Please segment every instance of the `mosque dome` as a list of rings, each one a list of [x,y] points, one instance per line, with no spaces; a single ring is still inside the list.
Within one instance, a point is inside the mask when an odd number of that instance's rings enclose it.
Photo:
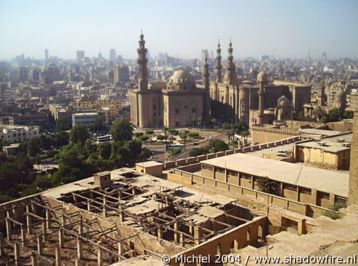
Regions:
[[[257,81],[260,82],[267,82],[267,75],[265,71],[263,70],[259,72],[257,76]]]
[[[195,89],[196,87],[195,81],[193,76],[185,69],[179,69],[174,72],[174,73],[170,78],[168,84],[168,88],[174,90],[188,90]]]
[[[277,106],[278,108],[282,108],[289,107],[290,106],[290,102],[288,98],[284,95],[282,95],[277,101]]]

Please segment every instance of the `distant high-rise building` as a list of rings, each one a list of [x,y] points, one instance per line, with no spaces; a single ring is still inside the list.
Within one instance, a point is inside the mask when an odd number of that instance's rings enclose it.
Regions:
[[[204,49],[201,51],[201,55],[200,62],[202,66],[205,64],[205,58],[206,60],[209,56],[208,50],[206,49]]]
[[[117,85],[124,84],[129,81],[130,77],[129,73],[129,69],[128,66],[122,65],[116,65],[114,71],[113,76],[114,84]]]
[[[20,67],[19,70],[19,77],[18,77],[20,81],[24,82],[28,80],[29,74],[28,68],[26,67]]]
[[[45,61],[47,64],[49,57],[49,53],[48,49],[45,49]]]
[[[114,49],[110,49],[109,56],[109,60],[112,62],[116,62],[116,50]]]
[[[77,57],[77,61],[82,61],[84,59],[85,55],[85,54],[84,50],[78,50],[76,53]]]

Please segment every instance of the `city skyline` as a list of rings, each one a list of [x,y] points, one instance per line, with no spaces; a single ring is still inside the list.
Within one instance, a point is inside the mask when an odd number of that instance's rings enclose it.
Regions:
[[[68,59],[75,58],[76,50],[85,50],[87,56],[92,57],[101,52],[108,59],[110,49],[116,49],[118,55],[128,58],[135,58],[138,37],[142,28],[149,51],[153,56],[163,51],[172,56],[187,58],[198,58],[202,49],[215,50],[219,38],[222,45],[223,55],[226,56],[229,39],[232,39],[235,58],[266,55],[281,57],[306,57],[310,51],[312,58],[319,58],[325,51],[329,58],[348,57],[358,57],[358,51],[355,46],[358,41],[358,31],[356,27],[358,18],[355,14],[358,9],[358,1],[322,1],[283,1],[279,0],[267,1],[233,1],[229,0],[218,3],[213,1],[185,1],[179,5],[169,1],[133,1],[127,2],[107,1],[103,3],[96,1],[79,1],[73,2],[55,1],[47,2],[42,0],[27,2],[1,0],[0,5],[0,59],[11,59],[20,54],[41,59],[45,57],[45,49],[49,49],[49,56],[56,56]]]

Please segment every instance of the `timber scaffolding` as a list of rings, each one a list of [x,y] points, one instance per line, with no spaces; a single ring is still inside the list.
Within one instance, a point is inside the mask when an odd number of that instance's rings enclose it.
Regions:
[[[218,241],[218,237],[228,234],[233,237],[237,230],[250,234],[249,241],[241,241],[242,246],[259,241],[256,229],[257,223],[266,228],[265,219],[236,203],[234,199],[219,195],[210,195],[198,192],[171,182],[145,174],[140,174],[128,169],[111,172],[109,183],[107,174],[100,177],[108,181],[96,183],[96,178],[92,177],[49,190],[39,194],[0,204],[0,265],[110,265],[126,259],[135,259],[139,256],[146,256],[159,262],[161,255],[174,255],[214,241]],[[265,235],[267,230],[263,229],[261,236]]]
[[[14,208],[2,208],[1,211],[6,213],[6,217],[0,221],[1,223],[5,223],[5,234],[0,231],[0,265],[60,265],[64,264],[69,265],[109,265],[121,260],[136,256],[136,251],[127,243],[130,242],[130,238],[122,238],[117,226],[103,230],[98,224],[97,219],[89,220],[82,216],[80,212],[67,213],[63,205],[59,205],[54,208],[49,207],[40,197],[35,197],[26,203],[18,203],[26,210],[21,217],[17,218],[16,217]],[[20,208],[17,204],[16,208]]]
[[[128,183],[120,182],[120,188],[107,188],[103,189],[99,188],[68,193],[63,195],[60,200],[68,204],[72,204],[79,208],[95,213],[100,214],[104,217],[114,217],[120,222],[134,225],[141,230],[162,239],[174,242],[185,248],[192,247],[206,241],[215,236],[252,220],[253,216],[249,215],[248,219],[235,215],[241,207],[232,202],[221,206],[207,199],[199,203],[186,201],[177,196],[183,193],[181,185],[175,188],[167,188],[163,186],[159,186],[160,190],[159,192],[148,193],[148,191],[138,187],[132,186]],[[150,206],[148,211],[141,213],[140,211],[135,213],[136,203],[135,197],[141,196],[141,194],[145,195],[146,202],[154,202],[154,206]],[[212,209],[217,209],[221,211],[217,217],[207,217],[196,220],[198,210],[206,206]],[[138,205],[144,203],[139,200]]]

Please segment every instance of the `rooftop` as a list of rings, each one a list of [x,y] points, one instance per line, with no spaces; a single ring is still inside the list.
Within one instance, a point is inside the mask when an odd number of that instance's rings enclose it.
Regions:
[[[296,145],[303,147],[319,149],[323,150],[327,152],[335,153],[346,150],[350,150],[350,146],[352,139],[352,134],[346,134],[348,135],[339,136],[331,138],[327,138],[319,141],[314,141],[306,142],[298,144]]]
[[[235,171],[242,172],[252,175],[257,176],[267,177],[273,180],[308,188],[312,188],[321,191],[335,194],[344,197],[348,197],[349,174],[341,172],[333,171],[311,167],[300,164],[296,164],[262,158],[255,156],[238,153],[231,155],[202,161],[202,163],[211,165]]]

